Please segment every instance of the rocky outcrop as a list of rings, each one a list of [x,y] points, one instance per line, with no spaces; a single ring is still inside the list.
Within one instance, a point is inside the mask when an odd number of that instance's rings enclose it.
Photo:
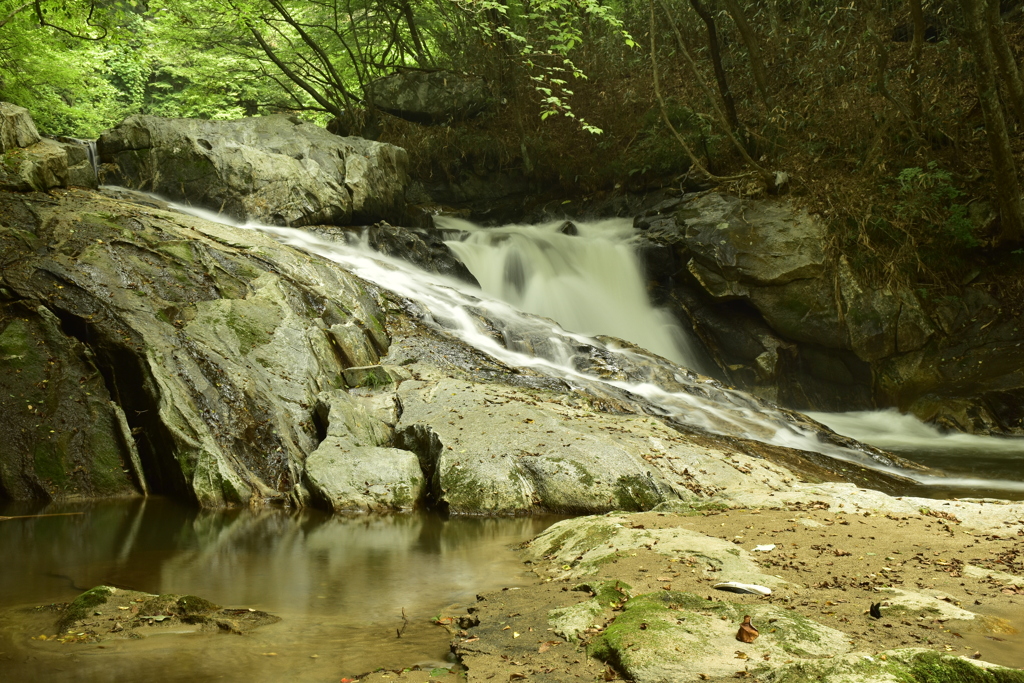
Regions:
[[[421,123],[433,124],[469,118],[480,113],[489,107],[493,99],[482,77],[445,71],[403,70],[367,84],[366,90],[375,107],[399,117]]]
[[[28,147],[40,141],[40,137],[33,121],[27,109],[5,102],[0,102],[0,153],[5,154],[16,149]]]
[[[459,513],[518,514],[543,511],[576,512],[649,508],[664,501],[737,489],[753,478],[773,490],[789,490],[795,468],[815,480],[859,476],[849,463],[829,471],[828,458],[788,451],[780,467],[758,458],[774,451],[742,441],[688,436],[694,427],[649,415],[658,412],[637,395],[581,378],[577,384],[507,366],[420,321],[415,306],[378,290],[325,258],[296,251],[257,231],[222,225],[168,210],[149,198],[129,203],[131,193],[76,191],[45,197],[1,195],[0,371],[7,422],[0,429],[11,446],[0,457],[0,490],[6,498],[34,498],[161,493],[213,506],[283,502],[342,510],[406,509],[429,504]],[[692,385],[668,361],[580,345],[577,364],[579,371],[737,403],[737,415],[761,405],[709,380]],[[515,331],[520,344],[539,344],[550,336],[550,324],[538,320],[536,342]],[[773,413],[782,423],[822,429],[797,415]],[[882,478],[863,480],[885,488],[898,480]]]
[[[379,295],[338,268],[299,253],[255,231],[240,230],[157,209],[127,204],[97,194],[73,194],[39,203],[8,196],[7,203],[38,220],[8,221],[0,231],[4,302],[0,331],[4,342],[4,401],[11,401],[4,458],[4,489],[10,497],[120,494],[134,485],[214,506],[282,497],[302,502],[308,495],[301,483],[305,459],[321,442],[313,412],[322,392],[344,392],[344,368],[375,363],[388,346]],[[88,451],[96,460],[92,464],[80,462]],[[138,473],[132,468],[137,448]]]
[[[826,235],[820,220],[787,202],[746,200],[705,193],[665,200],[636,221],[646,233],[645,259],[656,281],[659,300],[671,303],[687,317],[730,382],[797,409],[848,410],[893,406],[958,430],[1024,433],[1024,402],[1024,353],[1019,318],[1005,314],[981,282],[965,289],[964,300],[953,303],[924,300],[907,287],[875,284],[857,272],[844,257],[830,263],[823,248]]]
[[[240,221],[254,221],[282,225],[371,223],[383,219],[397,220],[403,215],[408,158],[404,149],[355,137],[338,137],[321,128],[291,116],[277,115],[229,121],[213,121],[133,116],[99,138],[100,160],[113,166],[105,167],[105,182],[148,191],[222,212]]]
[[[73,185],[87,187],[97,187],[97,181],[87,148],[84,144],[41,138],[27,110],[5,102],[0,102],[0,176],[0,189],[18,191],[45,191],[52,188]]]

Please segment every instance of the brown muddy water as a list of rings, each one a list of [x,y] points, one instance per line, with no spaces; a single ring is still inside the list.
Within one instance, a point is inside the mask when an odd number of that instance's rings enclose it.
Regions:
[[[559,518],[443,518],[427,514],[341,517],[310,510],[260,510],[200,511],[159,499],[51,505],[43,509],[0,505],[0,516],[78,511],[83,514],[0,521],[0,679],[5,683],[25,681],[247,681],[332,681],[379,668],[444,665],[451,634],[431,621],[440,614],[463,614],[478,592],[530,582],[512,546],[537,534]],[[283,617],[281,621],[244,636],[203,633],[164,633],[137,640],[78,643],[34,640],[34,636],[54,633],[57,614],[46,606],[73,600],[82,590],[102,584],[155,593],[195,594],[227,607],[252,607]],[[408,622],[400,639],[395,632],[403,626],[403,609]]]

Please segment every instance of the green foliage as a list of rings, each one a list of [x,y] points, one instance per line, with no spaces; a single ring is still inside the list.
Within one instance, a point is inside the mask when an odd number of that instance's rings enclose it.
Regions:
[[[957,201],[965,194],[953,184],[952,173],[940,168],[935,161],[928,163],[926,170],[919,167],[904,168],[895,178],[899,200],[895,208],[897,215],[905,219],[925,221],[938,227],[946,238],[958,247],[975,248],[979,243],[973,232],[973,225],[968,216],[968,206]]]
[[[83,2],[49,2],[42,0],[37,4],[0,0],[0,98],[29,108],[38,126],[43,133],[91,137],[137,108],[145,69],[136,65],[138,50],[126,41],[130,40],[129,24],[118,3],[99,5]]]
[[[514,50],[527,72],[540,99],[542,121],[556,114],[576,120],[582,129],[593,134],[602,134],[601,129],[589,123],[574,112],[568,99],[575,94],[569,87],[570,80],[586,80],[587,76],[571,56],[585,41],[584,27],[592,28],[591,23],[600,24],[617,35],[627,47],[633,48],[636,44],[613,8],[597,0],[536,0],[532,2],[514,3],[497,0],[472,0],[468,4],[476,16],[476,25],[486,40],[494,43],[499,39]]]

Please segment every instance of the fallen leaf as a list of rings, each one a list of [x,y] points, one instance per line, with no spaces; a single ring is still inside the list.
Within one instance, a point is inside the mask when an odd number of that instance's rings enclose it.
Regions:
[[[757,628],[751,623],[751,618],[749,615],[744,617],[743,621],[738,630],[736,637],[737,640],[746,643],[753,643],[759,635]]]

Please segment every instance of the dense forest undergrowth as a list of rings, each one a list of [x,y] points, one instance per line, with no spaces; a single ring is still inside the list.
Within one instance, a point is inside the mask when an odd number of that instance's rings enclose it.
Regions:
[[[1012,309],[1024,302],[1024,213],[1017,170],[1023,157],[1024,91],[1017,60],[1024,43],[1024,13],[1014,0],[870,1],[844,4],[835,0],[321,0],[301,3],[282,0],[171,0],[136,4],[5,0],[0,9],[0,98],[29,108],[44,134],[92,137],[133,113],[225,119],[287,110],[336,130],[397,143],[410,151],[415,176],[426,182],[451,182],[470,174],[483,181],[515,176],[541,200],[569,201],[565,213],[615,194],[712,188],[743,196],[788,195],[820,214],[829,225],[829,253],[875,281],[913,287],[922,298],[956,297],[964,285],[982,286]],[[374,82],[397,71],[445,72],[483,76],[488,101],[480,113],[424,123],[402,119],[376,107]]]

